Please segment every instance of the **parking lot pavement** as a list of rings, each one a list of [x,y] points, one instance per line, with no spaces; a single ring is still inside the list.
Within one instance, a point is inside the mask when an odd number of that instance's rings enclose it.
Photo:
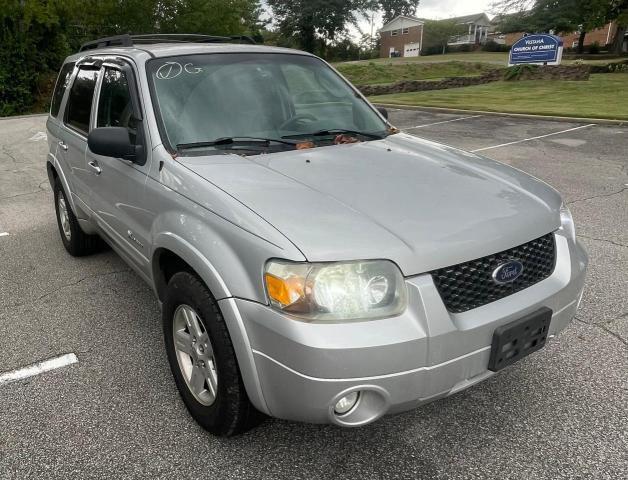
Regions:
[[[385,418],[370,426],[352,430],[271,420],[247,434],[229,440],[212,438],[191,420],[177,394],[164,353],[158,304],[148,287],[111,251],[80,259],[71,258],[63,250],[54,217],[52,197],[45,173],[45,116],[0,120],[0,478],[207,478],[449,478],[570,478],[615,479],[628,477],[628,173],[628,128],[532,120],[391,110],[391,121],[410,133],[486,155],[537,176],[561,190],[574,215],[580,237],[591,257],[586,293],[576,321],[544,349],[477,386],[411,412]],[[79,362],[31,378],[3,384],[1,374],[72,352]]]

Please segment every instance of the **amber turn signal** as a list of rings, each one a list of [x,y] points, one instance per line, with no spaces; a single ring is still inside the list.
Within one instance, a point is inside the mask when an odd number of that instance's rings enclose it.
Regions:
[[[296,302],[304,296],[304,287],[302,278],[292,277],[285,279],[280,278],[269,273],[265,273],[265,280],[268,294],[271,299],[284,307],[292,304]]]

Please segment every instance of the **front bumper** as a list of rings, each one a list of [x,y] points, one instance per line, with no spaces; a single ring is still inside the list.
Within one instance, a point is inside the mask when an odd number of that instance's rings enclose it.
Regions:
[[[553,311],[549,334],[554,335],[566,327],[575,314],[581,297],[588,258],[583,247],[556,233],[557,260],[555,270],[550,277],[526,289],[487,305],[459,314],[453,314],[447,311],[430,275],[421,275],[407,279],[409,306],[401,316],[378,320],[339,324],[313,324],[289,319],[279,312],[261,304],[239,299],[226,299],[219,302],[225,318],[237,317],[245,329],[254,365],[244,379],[249,396],[257,408],[275,417],[299,421],[356,426],[372,422],[384,414],[404,411],[433,400],[453,394],[489,377],[494,373],[487,370],[493,332],[496,328],[545,306]],[[347,415],[337,416],[333,408],[338,399],[350,392],[361,391],[359,403]]]

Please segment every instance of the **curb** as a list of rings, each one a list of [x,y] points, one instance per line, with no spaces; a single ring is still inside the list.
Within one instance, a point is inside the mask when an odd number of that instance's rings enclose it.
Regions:
[[[519,118],[550,121],[582,123],[590,123],[616,125],[628,125],[628,120],[610,119],[604,119],[579,117],[551,116],[513,113],[485,111],[477,110],[434,107],[397,104],[374,103],[377,107],[383,107],[393,109],[395,108],[405,110],[415,110],[440,113],[447,113],[470,114],[488,116],[495,116]]]
[[[28,114],[22,115],[8,116],[4,116],[4,117],[0,116],[0,121],[3,120],[7,120],[22,119],[35,117],[48,116],[48,112],[44,113]]]

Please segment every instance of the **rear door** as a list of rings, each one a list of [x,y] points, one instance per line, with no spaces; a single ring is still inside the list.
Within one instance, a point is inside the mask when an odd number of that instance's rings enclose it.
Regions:
[[[98,79],[100,67],[93,65],[84,65],[79,67],[69,92],[62,124],[59,129],[59,139],[57,153],[58,159],[64,163],[66,175],[75,204],[81,211],[75,212],[80,219],[87,210],[89,193],[88,188],[89,178],[91,173],[88,169],[85,154],[87,146],[87,136],[90,128],[92,107],[96,85]]]
[[[86,152],[87,162],[91,169],[87,182],[90,193],[90,205],[95,214],[98,225],[111,241],[118,245],[133,263],[145,273],[149,273],[148,255],[150,227],[155,214],[144,206],[145,186],[149,165],[145,158],[149,153],[145,143],[141,106],[137,89],[135,75],[130,65],[123,63],[110,63],[104,62],[99,90],[95,103],[94,128],[103,127],[122,127],[128,130],[132,141],[138,145],[142,145],[143,156],[135,162],[95,154],[88,148]]]
[[[47,121],[47,133],[50,153],[55,155],[57,150],[58,144],[60,140],[59,134],[62,124],[62,110],[61,108],[65,94],[72,78],[75,66],[75,62],[70,62],[63,65],[59,73],[52,96],[50,114]]]

